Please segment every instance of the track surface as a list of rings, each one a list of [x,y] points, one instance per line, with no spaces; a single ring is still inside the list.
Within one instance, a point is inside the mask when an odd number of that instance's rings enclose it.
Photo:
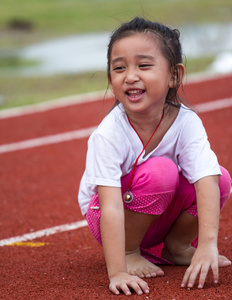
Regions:
[[[27,242],[10,245],[9,238],[39,231],[39,230],[83,220],[76,198],[80,179],[84,171],[87,137],[81,138],[19,150],[8,150],[0,155],[0,242],[5,241],[6,245],[0,247],[0,299],[117,299],[125,299],[125,295],[115,296],[108,291],[108,282],[102,249],[93,238],[86,226],[76,229],[40,237]],[[101,120],[113,103],[113,99],[97,100],[50,110],[6,118],[0,118],[0,126],[1,146],[36,138],[53,135],[96,126]],[[231,154],[232,142],[232,77],[229,75],[190,83],[185,88],[185,93],[189,101],[195,105],[218,100],[229,98],[227,107],[199,113],[206,128],[211,145],[218,157],[220,163],[232,174],[232,158]],[[150,294],[141,296],[131,295],[132,299],[232,299],[232,268],[220,269],[220,283],[216,285],[212,283],[212,275],[208,276],[204,290],[192,289],[181,289],[180,284],[186,267],[164,266],[165,276],[153,279],[147,279],[151,290]],[[231,196],[222,213],[220,221],[219,252],[232,259],[232,198]]]

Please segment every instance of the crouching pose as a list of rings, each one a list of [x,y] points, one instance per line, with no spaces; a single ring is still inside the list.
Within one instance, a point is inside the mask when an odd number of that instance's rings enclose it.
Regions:
[[[78,199],[83,215],[85,215],[92,233],[103,247],[110,282],[109,289],[115,294],[124,293],[130,296],[132,288],[137,294],[149,293],[148,284],[141,278],[161,276],[165,273],[157,265],[164,264],[185,265],[189,266],[184,275],[181,287],[192,287],[199,275],[198,288],[203,288],[209,268],[213,271],[214,283],[218,282],[218,268],[230,266],[231,262],[226,257],[219,255],[217,245],[220,211],[229,197],[231,182],[230,174],[223,168],[219,166],[216,156],[210,147],[205,130],[200,119],[195,112],[183,104],[178,95],[178,90],[182,83],[186,68],[182,63],[182,52],[178,32],[160,24],[139,18],[135,18],[131,21],[123,24],[112,34],[108,48],[108,80],[116,101],[114,107],[89,138],[86,167],[80,186]]]

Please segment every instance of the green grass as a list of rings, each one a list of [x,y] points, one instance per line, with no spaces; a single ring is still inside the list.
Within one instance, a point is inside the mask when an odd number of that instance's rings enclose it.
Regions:
[[[190,59],[186,59],[186,62],[185,62],[187,74],[198,73],[198,72],[202,72],[208,69],[208,68],[212,63],[214,61],[214,57],[212,56],[204,56],[206,57],[194,58]]]
[[[17,106],[21,106],[27,104],[32,104],[45,101],[62,97],[70,96],[76,94],[80,94],[88,92],[106,90],[108,85],[106,76],[106,72],[97,72],[95,73],[90,73],[71,75],[64,75],[45,77],[33,77],[25,79],[26,78],[12,76],[8,77],[2,77],[0,80],[0,89],[3,100],[2,98],[1,108],[8,108]]]
[[[22,59],[18,57],[13,55],[14,56],[0,57],[0,73],[4,74],[4,71],[16,70],[22,67],[26,67],[38,65],[39,63],[39,62],[32,60],[30,60]]]
[[[33,61],[22,61],[16,57],[8,55],[16,48],[57,37],[80,33],[95,32],[105,31],[110,32],[122,22],[130,19],[136,15],[140,15],[163,23],[177,28],[186,24],[198,24],[212,22],[231,22],[232,16],[232,4],[231,0],[119,0],[0,0],[0,56],[8,54],[7,59],[0,58],[0,95],[3,99],[0,108],[11,107],[45,101],[55,98],[69,95],[106,89],[107,83],[105,72],[101,72],[66,76],[64,75],[48,77],[28,78],[16,77],[15,73],[20,67],[38,63]],[[205,70],[212,61],[213,57],[187,61],[187,70],[188,74]],[[28,26],[23,30],[19,30],[15,25],[15,23]],[[9,70],[13,75],[6,76]]]
[[[76,33],[99,31],[111,31],[123,21],[127,21],[136,15],[141,15],[170,25],[177,26],[187,23],[224,22],[231,22],[232,8],[231,0],[153,0],[54,0],[0,0],[0,29],[2,29],[0,43],[1,46],[7,45],[26,44],[36,39],[43,40],[47,38]],[[18,34],[17,30],[10,30],[10,24],[15,20],[27,21],[32,27],[32,29],[24,32],[19,39],[15,36]]]

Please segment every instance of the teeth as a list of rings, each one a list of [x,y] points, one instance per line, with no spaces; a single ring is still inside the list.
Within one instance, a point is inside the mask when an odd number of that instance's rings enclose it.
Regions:
[[[137,89],[135,90],[131,90],[127,91],[127,94],[132,96],[139,95],[143,93],[143,90]]]
[[[141,92],[140,90],[131,90],[130,92],[131,94],[135,94]]]
[[[139,90],[131,90],[129,91],[128,92],[128,93],[133,94],[141,93],[143,91]]]

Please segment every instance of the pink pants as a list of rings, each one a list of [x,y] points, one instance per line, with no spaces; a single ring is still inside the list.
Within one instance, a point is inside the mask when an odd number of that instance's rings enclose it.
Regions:
[[[149,159],[143,164],[136,167],[136,171],[134,176],[131,190],[134,197],[132,202],[128,204],[124,203],[124,208],[134,211],[146,214],[161,215],[150,226],[142,241],[140,246],[142,255],[152,262],[158,264],[165,264],[170,263],[160,257],[164,240],[166,236],[181,212],[186,211],[197,217],[198,215],[197,210],[196,195],[194,185],[189,183],[173,162],[167,158],[163,157],[154,157]],[[98,194],[95,194],[91,200],[86,214],[86,218],[91,232],[99,243],[102,244],[101,240],[100,225],[100,210]],[[220,197],[220,208],[222,209],[229,197],[231,185],[231,179],[229,173],[221,166],[222,175],[219,179]],[[121,179],[122,189],[122,195],[127,191],[129,182],[132,174],[130,173]],[[196,240],[194,245],[197,246]]]

